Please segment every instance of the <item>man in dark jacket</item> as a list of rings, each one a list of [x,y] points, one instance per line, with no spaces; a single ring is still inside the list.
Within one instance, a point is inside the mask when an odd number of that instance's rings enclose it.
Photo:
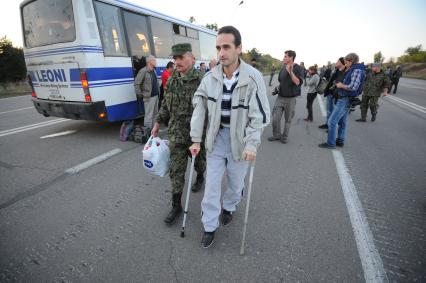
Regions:
[[[287,143],[288,135],[292,119],[295,115],[296,97],[301,95],[301,85],[303,81],[303,70],[298,64],[294,63],[296,52],[291,50],[287,50],[283,59],[284,64],[284,68],[281,69],[278,79],[280,83],[279,88],[279,93],[275,101],[272,116],[273,120],[272,125],[273,131],[273,135],[267,139],[270,141],[275,141],[279,140],[283,143]],[[284,112],[285,122],[284,131],[281,135],[281,120]]]
[[[370,106],[372,116],[371,120],[373,123],[376,119],[378,105],[378,100],[383,92],[383,96],[387,96],[389,85],[389,79],[387,75],[382,71],[380,63],[373,63],[372,66],[372,71],[367,75],[363,91],[362,100],[360,107],[361,109],[361,118],[355,121],[362,122],[366,122],[368,106]]]
[[[397,88],[399,81],[399,80],[402,75],[402,70],[401,66],[397,66],[396,70],[392,72],[391,78],[391,82],[389,90],[389,94],[392,90],[392,87],[395,86],[393,93],[394,94],[396,94]]]

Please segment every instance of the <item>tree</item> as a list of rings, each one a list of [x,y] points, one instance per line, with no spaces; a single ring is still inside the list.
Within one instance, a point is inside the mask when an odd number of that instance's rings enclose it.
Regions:
[[[422,49],[422,45],[421,44],[414,47],[410,47],[406,49],[408,50],[405,50],[405,53],[410,56],[416,55],[416,54],[420,53]]]
[[[6,82],[22,80],[26,77],[26,70],[24,56],[22,48],[18,48],[14,47],[11,41],[5,37],[1,37],[0,40],[0,82]]]
[[[250,51],[246,51],[251,55],[251,59],[256,59],[256,60],[262,56],[262,55],[256,48],[252,48]]]
[[[211,24],[206,24],[205,27],[212,30],[217,32],[219,30],[217,24],[215,23]]]
[[[379,52],[374,54],[374,62],[377,63],[383,63],[383,62],[385,58],[382,54],[380,50]]]
[[[196,21],[195,17],[191,16],[189,19],[190,24],[191,23],[195,23]]]

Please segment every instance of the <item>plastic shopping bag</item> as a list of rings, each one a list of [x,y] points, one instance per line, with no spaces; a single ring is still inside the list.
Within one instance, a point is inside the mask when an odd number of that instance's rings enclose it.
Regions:
[[[143,166],[149,173],[163,177],[169,172],[170,162],[170,151],[167,140],[163,140],[158,137],[151,136],[146,143],[142,151],[143,159]]]

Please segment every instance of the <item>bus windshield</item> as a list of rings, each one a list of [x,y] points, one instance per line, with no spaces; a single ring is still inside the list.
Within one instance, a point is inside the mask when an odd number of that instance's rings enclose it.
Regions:
[[[52,44],[74,41],[76,36],[75,27],[72,4],[72,0],[36,0],[25,5],[22,11],[25,46],[28,48]]]

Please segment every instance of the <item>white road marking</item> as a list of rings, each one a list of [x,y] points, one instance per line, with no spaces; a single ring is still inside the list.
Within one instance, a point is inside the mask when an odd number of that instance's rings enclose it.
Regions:
[[[44,122],[38,123],[20,127],[3,131],[0,131],[0,137],[14,134],[42,127],[48,126],[54,124],[69,121],[71,120],[62,118],[60,119],[51,120]]]
[[[367,219],[363,211],[362,205],[358,197],[357,191],[342,154],[339,150],[332,150],[332,152],[340,182],[355,238],[359,255],[364,273],[364,278],[366,282],[389,282],[383,267],[383,263],[379,254],[374,244],[373,236],[369,227]],[[326,113],[321,96],[318,100],[323,117],[326,117]]]
[[[66,131],[57,133],[44,136],[40,137],[40,139],[50,138],[55,137],[67,135],[72,134],[78,131],[74,130],[68,130],[70,131]]]
[[[34,108],[33,106],[31,107],[27,107],[13,110],[2,112],[0,112],[0,115],[3,114],[14,112],[28,109],[33,108]]]
[[[408,101],[400,98],[388,95],[388,96],[385,97],[387,98],[397,102],[409,107],[413,109],[426,114],[426,107],[424,107],[414,103]]]
[[[104,161],[117,154],[122,152],[122,150],[118,148],[116,148],[112,150],[96,157],[89,160],[71,168],[67,169],[65,172],[71,175],[79,173],[79,172],[92,166]]]
[[[1,98],[0,100],[10,100],[12,99],[25,98],[27,99],[32,96],[29,95],[24,95],[20,96],[16,96],[4,98]]]

